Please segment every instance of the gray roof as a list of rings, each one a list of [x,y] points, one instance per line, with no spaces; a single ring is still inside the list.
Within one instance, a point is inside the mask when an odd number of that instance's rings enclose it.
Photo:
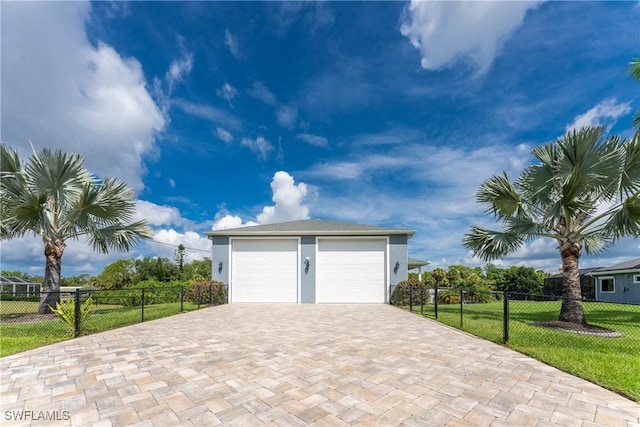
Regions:
[[[617,273],[632,272],[640,272],[640,258],[636,258],[638,259],[633,259],[629,261],[611,266],[602,268],[595,271],[591,274],[598,275],[605,273],[614,273],[619,272]]]
[[[408,258],[408,270],[412,270],[430,264],[428,261],[424,261],[413,258]]]
[[[406,235],[410,237],[414,234],[414,230],[395,228],[390,228],[368,225],[312,219],[303,220],[277,223],[210,231],[205,233],[208,237],[221,236],[280,236],[303,235],[347,235],[352,236],[357,235],[361,236],[366,235]]]
[[[602,268],[603,267],[590,267],[588,268],[583,268],[579,269],[579,275],[582,276],[587,275],[593,272]],[[563,277],[563,273],[556,273],[546,278],[551,279],[561,278]]]

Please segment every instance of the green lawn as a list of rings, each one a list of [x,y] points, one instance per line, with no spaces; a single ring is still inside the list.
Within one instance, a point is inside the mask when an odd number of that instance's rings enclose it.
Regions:
[[[26,323],[18,323],[0,322],[0,357],[16,353],[41,346],[72,338],[68,332],[68,327],[60,318],[55,320]],[[107,305],[97,305],[95,313],[81,326],[82,335],[86,334],[104,331],[141,322],[141,307],[126,307]],[[37,313],[38,302],[10,301],[1,301],[0,306],[0,314],[3,319],[12,316],[23,313]],[[180,302],[144,306],[144,320],[148,321],[180,313]],[[186,311],[196,310],[198,305],[186,302],[182,308]]]
[[[517,301],[513,300],[509,302],[510,308],[509,347],[565,371],[576,375],[640,402],[640,306],[600,303],[584,303],[586,318],[590,324],[606,327],[622,333],[623,337],[611,338],[590,336],[539,327],[531,324],[532,322],[557,320],[560,310],[560,301]],[[484,304],[463,304],[463,323],[460,327],[460,306],[439,304],[438,320],[442,322],[494,342],[502,343],[503,325],[503,301]],[[424,316],[434,318],[432,305],[424,307]],[[420,313],[420,307],[414,307],[414,311]]]

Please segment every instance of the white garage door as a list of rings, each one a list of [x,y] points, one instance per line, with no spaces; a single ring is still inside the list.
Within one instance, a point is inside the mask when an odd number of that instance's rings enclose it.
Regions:
[[[298,302],[298,241],[291,239],[233,239],[232,243],[231,266],[231,302]]]
[[[318,239],[316,290],[316,301],[320,303],[385,303],[386,266],[386,239]]]

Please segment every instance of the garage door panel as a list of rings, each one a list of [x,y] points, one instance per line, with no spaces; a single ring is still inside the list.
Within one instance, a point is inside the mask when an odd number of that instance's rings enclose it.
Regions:
[[[386,265],[386,239],[318,239],[318,257],[316,302],[335,303],[385,303]]]
[[[232,244],[232,277],[231,298],[232,302],[297,302],[298,298],[298,244],[297,240],[287,239],[263,239],[247,240],[234,240]]]

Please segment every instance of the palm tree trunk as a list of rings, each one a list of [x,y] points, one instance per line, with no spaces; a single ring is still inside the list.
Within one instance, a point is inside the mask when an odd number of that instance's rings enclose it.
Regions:
[[[581,245],[568,241],[560,245],[560,253],[562,258],[563,276],[563,297],[559,320],[566,322],[586,324],[586,320],[582,304],[581,287],[579,273],[579,258],[581,254]]]
[[[46,261],[45,276],[40,296],[39,314],[46,314],[51,313],[50,306],[54,308],[56,304],[60,299],[60,291],[61,260],[66,244],[59,239],[49,241],[45,241],[45,253]]]

